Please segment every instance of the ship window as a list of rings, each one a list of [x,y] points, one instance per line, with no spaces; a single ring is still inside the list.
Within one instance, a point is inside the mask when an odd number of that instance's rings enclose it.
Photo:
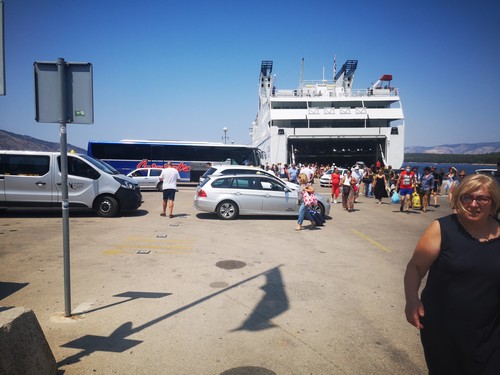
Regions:
[[[272,109],[307,109],[307,103],[305,102],[272,102]]]

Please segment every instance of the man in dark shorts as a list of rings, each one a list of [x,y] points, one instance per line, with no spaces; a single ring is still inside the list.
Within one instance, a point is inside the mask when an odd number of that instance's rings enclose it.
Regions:
[[[175,196],[177,189],[177,181],[181,180],[177,169],[173,168],[172,163],[167,161],[166,168],[162,172],[160,176],[160,180],[163,184],[162,188],[163,194],[163,206],[162,212],[159,216],[166,216],[167,201],[169,203],[169,217],[173,219],[173,211]]]
[[[411,201],[411,196],[413,192],[413,188],[415,184],[415,175],[412,171],[410,166],[408,165],[400,174],[396,184],[397,187],[399,187],[399,193],[401,197],[400,211],[404,211],[402,210],[405,209],[406,213],[409,213],[409,208]]]

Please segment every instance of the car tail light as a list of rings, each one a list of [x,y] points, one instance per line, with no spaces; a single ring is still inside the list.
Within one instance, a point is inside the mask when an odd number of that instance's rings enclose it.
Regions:
[[[207,196],[206,192],[202,189],[201,188],[198,192],[198,197],[207,197]]]

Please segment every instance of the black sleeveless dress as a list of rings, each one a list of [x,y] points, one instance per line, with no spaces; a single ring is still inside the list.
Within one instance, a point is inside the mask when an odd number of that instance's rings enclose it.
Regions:
[[[374,195],[376,199],[381,199],[388,196],[387,195],[386,186],[385,187],[384,176],[380,177],[377,175],[374,176],[375,180]]]
[[[421,321],[424,327],[420,332],[429,374],[500,374],[500,237],[486,242],[480,242],[472,237],[460,224],[455,214],[437,220],[441,229],[441,253],[430,268],[426,285],[422,293],[422,302],[424,306],[425,315]]]

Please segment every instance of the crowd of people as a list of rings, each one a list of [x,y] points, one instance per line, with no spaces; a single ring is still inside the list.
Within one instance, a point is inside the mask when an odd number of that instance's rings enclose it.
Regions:
[[[499,160],[496,172],[491,176],[476,174],[467,176],[465,171],[450,167],[448,172],[427,165],[422,171],[409,165],[397,170],[379,165],[369,167],[357,165],[348,169],[342,176],[335,166],[331,175],[332,201],[335,205],[340,194],[344,210],[352,213],[357,197],[361,194],[373,198],[381,205],[384,198],[391,198],[391,202],[400,201],[400,211],[409,212],[409,208],[419,208],[425,213],[430,203],[438,208],[438,195],[447,194],[453,213],[433,221],[421,237],[407,266],[404,278],[404,285],[406,301],[405,314],[408,322],[419,329],[426,362],[430,374],[500,374],[500,165]],[[304,219],[311,220],[311,227],[316,226],[308,211],[310,196],[314,191],[313,185],[315,177],[319,177],[331,166],[319,167],[305,163],[301,166],[276,166],[276,175],[300,184],[300,205],[299,216],[296,230],[301,230]],[[426,285],[420,294],[421,281],[427,276]]]
[[[407,165],[397,170],[378,161],[369,167],[362,164],[357,164],[347,170],[345,174],[341,175],[338,168],[334,165],[319,165],[315,163],[293,164],[289,165],[280,163],[261,167],[279,177],[300,185],[299,175],[304,173],[310,186],[327,171],[332,167],[331,182],[332,189],[331,193],[332,203],[337,204],[340,196],[343,209],[348,212],[353,212],[355,203],[360,194],[368,198],[375,198],[377,204],[382,204],[384,198],[391,198],[392,203],[399,203],[401,212],[409,213],[410,208],[426,212],[430,205],[438,207],[438,196],[447,194],[451,198],[454,191],[466,176],[466,170],[458,170],[451,166],[447,172],[442,168],[438,171],[435,166],[425,166],[421,172],[418,167]],[[500,167],[497,163],[497,172],[493,178],[500,179]]]

